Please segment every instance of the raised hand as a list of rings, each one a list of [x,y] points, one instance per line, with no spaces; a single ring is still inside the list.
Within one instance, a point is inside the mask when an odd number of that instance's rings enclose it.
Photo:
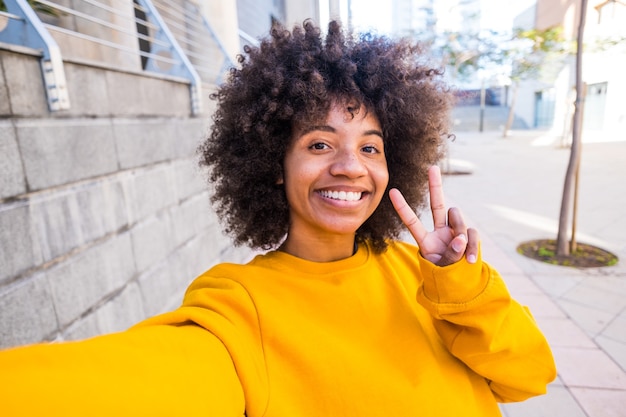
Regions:
[[[433,166],[428,170],[430,202],[433,219],[434,230],[429,232],[424,226],[399,190],[391,188],[389,195],[395,209],[403,222],[407,227],[419,246],[420,252],[424,258],[439,266],[445,266],[457,262],[465,256],[468,262],[475,263],[477,258],[479,239],[478,233],[475,229],[466,227],[461,211],[457,208],[446,209],[439,167]]]

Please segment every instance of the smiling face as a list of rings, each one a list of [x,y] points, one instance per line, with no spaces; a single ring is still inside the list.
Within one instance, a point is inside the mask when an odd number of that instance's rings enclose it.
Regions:
[[[388,173],[381,127],[374,113],[363,108],[351,115],[346,105],[340,106],[335,104],[331,108],[326,120],[320,124],[297,130],[287,151],[284,162],[284,175],[282,179],[290,209],[290,225],[284,248],[287,252],[300,256],[295,248],[308,246],[309,258],[311,250],[322,251],[330,249],[328,244],[351,254],[356,231],[372,214],[380,203],[388,183]]]

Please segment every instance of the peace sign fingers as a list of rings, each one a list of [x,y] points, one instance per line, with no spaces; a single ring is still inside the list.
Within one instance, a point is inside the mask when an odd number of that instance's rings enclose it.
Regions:
[[[433,222],[435,230],[447,227],[447,216],[444,196],[441,175],[440,170],[438,166],[431,166],[428,171],[430,202],[431,209],[433,218]]]
[[[397,189],[394,188],[389,191],[389,195],[393,205],[400,218],[416,241],[419,245],[425,238],[428,233],[422,223],[417,216],[413,209],[409,206],[401,192]]]
[[[467,228],[460,210],[456,208],[446,209],[442,185],[441,174],[438,166],[433,166],[428,171],[431,208],[433,219],[434,231],[428,232],[413,210],[408,204],[400,191],[396,189],[390,190],[389,195],[395,209],[403,222],[407,227],[419,246],[420,252],[424,258],[440,266],[450,265],[462,259],[464,255],[470,263],[475,263],[478,252],[478,234],[475,229]]]

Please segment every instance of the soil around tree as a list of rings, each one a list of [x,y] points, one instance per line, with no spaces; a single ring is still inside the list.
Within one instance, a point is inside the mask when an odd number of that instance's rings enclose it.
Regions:
[[[517,252],[527,257],[543,262],[556,265],[580,268],[590,268],[611,266],[617,264],[618,260],[617,256],[607,251],[589,244],[577,243],[577,249],[569,255],[565,256],[561,256],[557,255],[557,249],[556,240],[544,239],[525,242],[517,246]]]

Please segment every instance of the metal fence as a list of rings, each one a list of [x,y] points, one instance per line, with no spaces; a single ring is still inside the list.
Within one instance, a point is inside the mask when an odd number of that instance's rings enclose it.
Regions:
[[[203,86],[211,86],[222,82],[228,68],[235,65],[197,5],[187,0],[77,0],[73,2],[66,0],[48,1],[4,0],[8,12],[0,12],[0,19],[5,19],[5,25],[0,24],[0,42],[10,46],[29,48],[40,52],[50,111],[55,111],[69,108],[62,61],[69,61],[113,67],[122,70],[151,72],[182,79],[189,83],[192,103],[192,111],[197,114],[200,110],[200,90]]]

